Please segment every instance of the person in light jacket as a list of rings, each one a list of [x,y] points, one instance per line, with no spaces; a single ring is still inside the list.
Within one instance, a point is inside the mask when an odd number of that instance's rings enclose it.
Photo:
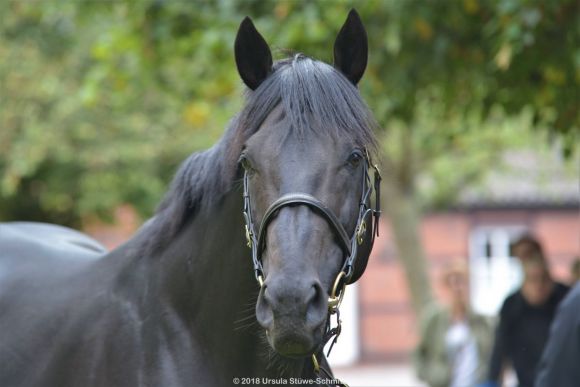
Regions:
[[[421,318],[420,341],[414,355],[414,362],[418,377],[432,387],[471,387],[478,386],[485,380],[493,335],[493,328],[489,319],[472,311],[469,305],[468,296],[468,276],[467,265],[462,260],[447,265],[444,271],[443,282],[449,296],[449,302],[445,304],[435,303],[427,307]]]

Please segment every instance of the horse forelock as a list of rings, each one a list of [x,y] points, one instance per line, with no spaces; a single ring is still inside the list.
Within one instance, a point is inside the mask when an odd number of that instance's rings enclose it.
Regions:
[[[281,104],[285,117],[289,122],[289,133],[305,140],[313,132],[331,138],[346,138],[374,153],[376,146],[374,130],[378,126],[355,86],[335,68],[323,62],[317,61],[302,54],[297,54],[292,57],[278,61],[274,64],[272,73],[257,90],[248,92],[246,106],[240,116],[240,125],[246,139],[256,132],[275,107]]]

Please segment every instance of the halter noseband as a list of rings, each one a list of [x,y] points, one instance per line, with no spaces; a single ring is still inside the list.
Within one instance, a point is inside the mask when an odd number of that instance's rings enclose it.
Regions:
[[[370,227],[370,238],[369,255],[379,230],[378,224],[380,213],[380,185],[381,177],[380,172],[376,164],[372,164],[369,153],[365,150],[362,190],[357,221],[353,235],[349,237],[344,227],[334,213],[319,200],[313,196],[305,193],[297,192],[284,195],[272,203],[267,209],[261,222],[258,234],[255,233],[249,189],[248,172],[244,170],[243,185],[244,215],[247,244],[251,249],[254,273],[258,284],[262,287],[264,283],[264,273],[261,256],[265,243],[268,225],[277,215],[280,209],[287,206],[305,205],[325,219],[335,235],[346,258],[341,269],[335,278],[328,302],[329,317],[324,338],[325,343],[334,336],[333,345],[336,341],[341,329],[341,322],[339,316],[339,307],[344,295],[345,286],[351,283],[355,269],[355,265],[358,259],[358,246],[364,243],[367,232],[366,218],[370,213],[372,217]],[[337,314],[337,326],[331,329],[330,316]],[[374,188],[375,194],[375,208],[370,207],[370,195]],[[313,353],[312,358],[315,371],[319,371],[318,361]],[[369,174],[369,166],[374,169],[374,177],[372,184]],[[367,260],[368,255],[359,259]]]

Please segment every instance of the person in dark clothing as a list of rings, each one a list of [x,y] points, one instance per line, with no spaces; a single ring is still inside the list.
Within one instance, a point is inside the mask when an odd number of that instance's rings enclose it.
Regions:
[[[530,258],[535,256],[539,256],[545,259],[545,256],[542,245],[534,235],[526,233],[522,235],[513,243],[512,247],[513,251],[512,250],[513,255],[523,262]]]
[[[577,284],[567,297],[564,299],[558,309],[557,313],[550,330],[550,335],[538,367],[538,372],[535,387],[550,387],[554,386],[563,387],[577,387],[580,383],[580,284]]]
[[[568,287],[552,280],[546,261],[542,255],[537,254],[528,256],[522,260],[524,275],[524,282],[519,290],[506,298],[500,312],[500,320],[498,325],[491,359],[488,385],[496,385],[501,382],[502,374],[506,361],[510,361],[516,373],[520,387],[533,387],[535,378],[536,369],[549,335],[549,329],[559,303],[566,295]]]

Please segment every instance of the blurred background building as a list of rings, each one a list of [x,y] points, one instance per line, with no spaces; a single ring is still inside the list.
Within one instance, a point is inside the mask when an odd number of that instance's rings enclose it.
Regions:
[[[521,284],[522,276],[519,260],[512,255],[512,243],[523,234],[534,234],[543,245],[555,278],[564,283],[571,283],[571,264],[578,256],[580,249],[580,199],[578,178],[564,173],[558,156],[543,158],[534,153],[513,151],[505,155],[508,163],[504,170],[492,169],[480,189],[466,188],[455,205],[448,210],[426,213],[421,219],[421,236],[428,262],[428,271],[438,299],[446,297],[441,288],[441,271],[446,263],[455,259],[466,259],[470,270],[470,290],[472,306],[476,312],[496,317],[504,299]],[[399,261],[388,221],[385,221],[368,271],[360,284],[360,302],[359,313],[362,329],[361,358],[370,361],[406,361],[417,340],[416,321],[412,312],[405,275]]]

